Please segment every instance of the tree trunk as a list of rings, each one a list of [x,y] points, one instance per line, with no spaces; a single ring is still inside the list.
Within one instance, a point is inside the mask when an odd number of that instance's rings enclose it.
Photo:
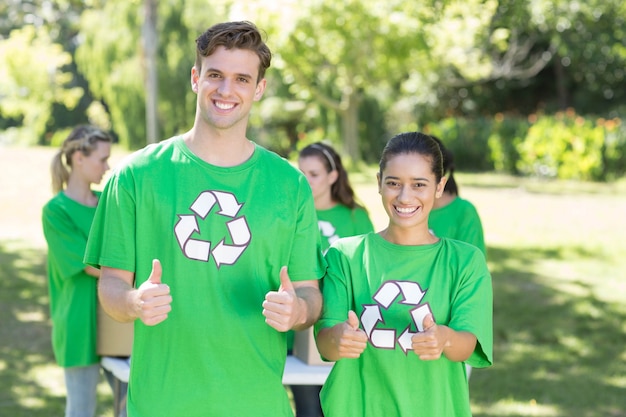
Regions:
[[[347,108],[341,112],[342,136],[343,136],[344,150],[351,159],[353,164],[357,165],[362,161],[362,157],[359,144],[359,101],[355,95],[352,95],[349,100]]]
[[[556,84],[557,93],[557,97],[560,110],[565,110],[569,105],[569,97],[566,84],[567,82],[564,68],[561,63],[561,57],[557,54],[554,58],[554,72]]]
[[[158,95],[157,56],[157,47],[158,43],[156,30],[157,18],[157,4],[156,0],[144,0],[144,10],[145,14],[143,28],[144,57],[145,61],[145,77],[144,82],[146,94],[146,100],[145,104],[146,110],[146,138],[148,144],[158,142],[158,109],[157,111]]]

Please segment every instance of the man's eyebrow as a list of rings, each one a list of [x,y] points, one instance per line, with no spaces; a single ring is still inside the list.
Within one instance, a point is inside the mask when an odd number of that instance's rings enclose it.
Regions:
[[[209,67],[206,71],[208,73],[217,73],[223,75],[224,73],[220,70],[216,68]],[[240,73],[236,74],[237,77],[241,77],[249,79],[253,79],[253,76],[249,74],[245,73]]]

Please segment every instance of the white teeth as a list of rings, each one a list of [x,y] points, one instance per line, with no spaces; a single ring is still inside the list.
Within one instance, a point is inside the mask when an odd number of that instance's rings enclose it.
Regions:
[[[412,208],[408,208],[396,207],[396,210],[400,213],[404,213],[406,214],[414,212],[418,209],[414,207]]]
[[[217,107],[223,110],[227,110],[232,109],[235,105],[233,104],[217,102],[215,102],[216,107]]]

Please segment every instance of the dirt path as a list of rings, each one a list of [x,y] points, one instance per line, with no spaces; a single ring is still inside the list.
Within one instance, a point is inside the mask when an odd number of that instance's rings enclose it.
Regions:
[[[32,148],[0,147],[0,163],[3,173],[0,177],[0,240],[27,240],[37,247],[44,247],[45,243],[41,229],[41,208],[52,195],[48,168],[54,153],[54,149],[39,147]]]
[[[31,245],[37,248],[45,248],[45,242],[41,226],[41,210],[43,206],[52,196],[49,169],[49,165],[57,149],[44,147],[6,147],[0,146],[0,166],[2,170],[0,177],[0,241],[21,240],[29,241]],[[127,153],[114,148],[111,160],[112,166]]]

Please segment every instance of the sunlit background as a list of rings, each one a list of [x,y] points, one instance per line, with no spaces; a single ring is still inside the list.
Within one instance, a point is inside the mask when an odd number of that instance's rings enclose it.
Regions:
[[[41,417],[62,414],[64,403],[63,375],[52,357],[45,268],[46,254],[40,221],[41,207],[51,196],[48,166],[56,147],[77,123],[91,123],[110,130],[117,140],[111,166],[132,150],[186,131],[193,123],[196,99],[190,87],[190,71],[195,59],[195,38],[212,24],[226,20],[251,20],[265,32],[273,55],[265,96],[253,109],[248,137],[292,160],[297,150],[312,141],[325,140],[334,145],[351,171],[351,178],[378,231],[387,223],[375,185],[375,165],[386,140],[400,131],[422,130],[440,137],[456,154],[460,195],[474,203],[484,223],[489,263],[494,282],[494,367],[474,370],[469,385],[474,416],[626,417],[626,194],[626,2],[614,0],[405,1],[397,0],[276,0],[272,1],[6,0],[0,3],[0,226],[0,416]],[[99,416],[111,416],[111,394],[104,381],[100,388]]]

